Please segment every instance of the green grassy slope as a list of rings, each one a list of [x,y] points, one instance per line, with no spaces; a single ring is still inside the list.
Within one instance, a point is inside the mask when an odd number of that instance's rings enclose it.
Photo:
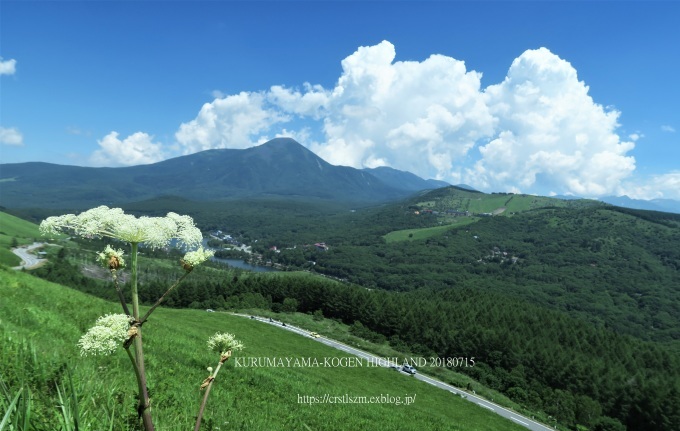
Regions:
[[[468,211],[472,213],[490,213],[504,207],[506,214],[544,207],[567,207],[571,208],[580,207],[599,206],[603,204],[596,201],[583,199],[573,200],[565,200],[548,197],[507,193],[496,193],[488,194],[463,190],[455,187],[447,187],[426,193],[413,200],[415,205],[434,210],[442,211],[450,209],[461,211]]]
[[[291,333],[269,325],[222,313],[207,313],[203,311],[160,309],[144,327],[146,360],[155,421],[158,430],[187,430],[192,424],[202,396],[197,387],[207,375],[206,367],[216,365],[218,358],[205,347],[206,339],[216,331],[234,332],[247,348],[226,364],[215,383],[208,404],[203,429],[264,430],[292,429],[329,430],[365,429],[386,430],[518,430],[522,428],[451,394],[383,368],[303,367],[237,367],[237,357],[306,358],[345,357],[343,353],[322,345],[309,338]],[[59,418],[60,403],[54,382],[65,382],[67,371],[71,369],[82,428],[125,430],[134,419],[134,379],[130,374],[128,359],[122,350],[107,358],[81,358],[76,347],[77,338],[102,314],[118,312],[119,306],[0,266],[0,347],[0,369],[10,397],[22,388],[29,389],[33,397],[32,415],[34,428],[38,430],[53,429]],[[377,404],[322,404],[308,405],[299,402],[298,396],[327,394],[341,396],[417,396],[411,405]]]
[[[9,244],[12,237],[16,237],[20,244],[32,242],[36,238],[40,238],[40,233],[37,225],[26,221],[19,218],[3,212],[0,212],[0,245]]]
[[[40,238],[40,233],[37,225],[26,221],[6,213],[0,211],[0,263],[11,266],[15,266],[21,263],[20,259],[9,250],[15,238],[18,245],[23,245],[31,243],[37,238]]]

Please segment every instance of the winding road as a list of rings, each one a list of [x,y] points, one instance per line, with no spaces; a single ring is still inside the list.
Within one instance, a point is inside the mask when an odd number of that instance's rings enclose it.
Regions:
[[[539,423],[532,419],[526,417],[492,402],[460,389],[425,375],[419,374],[415,374],[413,377],[434,386],[460,396],[469,401],[474,403],[514,422],[521,426],[533,431],[551,431],[553,428]],[[329,339],[325,337],[313,338],[312,339],[324,344],[335,348],[374,363],[385,363],[386,367],[398,365],[396,364],[386,363],[385,359],[372,354],[347,345],[343,343]],[[254,320],[269,324],[309,337],[309,331],[290,325],[283,326],[281,322],[273,321],[269,319],[255,316]],[[254,319],[251,316],[237,313],[229,313],[234,315]],[[409,375],[401,371],[399,372],[402,374]]]
[[[13,268],[15,269],[30,269],[42,263],[46,259],[41,259],[30,253],[32,251],[45,245],[46,244],[36,242],[28,246],[22,247],[18,247],[11,250],[16,255],[22,260],[22,264],[19,266]]]

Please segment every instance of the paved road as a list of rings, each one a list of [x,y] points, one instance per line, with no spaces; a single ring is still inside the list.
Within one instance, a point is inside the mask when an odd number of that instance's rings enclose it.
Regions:
[[[46,260],[44,259],[38,259],[35,255],[28,253],[31,251],[38,248],[44,246],[44,243],[38,243],[36,242],[29,246],[23,247],[19,247],[12,250],[13,253],[23,260],[21,266],[14,267],[14,269],[20,269],[24,268],[29,269]]]
[[[474,403],[514,422],[532,431],[551,431],[553,428],[539,423],[531,419],[470,393],[430,377],[421,374],[417,374],[412,377],[442,389],[461,396],[469,401]],[[378,364],[385,363],[386,367],[398,365],[391,363],[386,363],[385,359],[372,354],[324,337],[314,339],[317,341],[369,361]],[[256,316],[254,320],[271,324],[290,331],[309,337],[309,331],[290,325],[283,326],[281,322],[276,321]],[[238,316],[250,318],[250,316],[245,314],[231,313]],[[408,375],[401,370],[400,373]]]

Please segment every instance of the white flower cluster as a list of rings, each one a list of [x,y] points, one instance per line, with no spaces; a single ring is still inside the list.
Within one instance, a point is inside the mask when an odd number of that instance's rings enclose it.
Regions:
[[[238,350],[242,350],[244,347],[243,343],[235,338],[235,335],[228,333],[220,333],[216,333],[208,339],[208,347],[209,349],[218,353],[223,354],[229,351]]]
[[[206,250],[201,247],[194,251],[187,252],[184,256],[182,260],[187,264],[193,267],[197,266],[202,263],[211,258],[215,253],[211,250]]]
[[[169,245],[171,240],[177,239],[180,247],[194,248],[200,245],[203,238],[201,233],[190,216],[183,216],[172,212],[163,217],[137,217],[124,213],[122,209],[101,206],[84,212],[78,215],[70,214],[59,216],[49,217],[41,223],[40,230],[43,235],[51,235],[64,232],[72,231],[77,235],[84,237],[108,237],[131,243],[143,243],[148,246],[156,248]]]
[[[127,339],[131,318],[123,314],[108,314],[97,319],[95,326],[90,329],[86,334],[81,337],[78,343],[81,350],[81,356],[109,355]]]
[[[108,244],[103,252],[98,253],[97,260],[105,267],[111,269],[117,269],[125,267],[125,261],[123,258],[124,253],[122,249],[115,250]]]

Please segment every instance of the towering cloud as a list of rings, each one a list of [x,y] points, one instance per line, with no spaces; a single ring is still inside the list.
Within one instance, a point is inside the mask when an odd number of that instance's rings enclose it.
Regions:
[[[634,148],[633,141],[622,141],[616,133],[618,112],[605,110],[601,105],[596,104],[588,94],[588,87],[577,79],[576,69],[545,48],[527,51],[514,61],[505,79],[501,84],[489,86],[485,91],[486,103],[494,116],[498,120],[494,139],[479,148],[481,159],[467,172],[468,182],[494,189],[509,189],[513,187],[531,191],[536,185],[542,188],[554,188],[556,192],[570,192],[578,195],[591,196],[617,192],[621,182],[635,170],[635,159],[625,154]]]
[[[343,72],[330,94],[323,126],[326,142],[313,149],[329,162],[357,167],[386,165],[415,172],[425,176],[449,179],[457,164],[457,160],[465,156],[474,146],[478,139],[491,135],[494,122],[480,92],[480,74],[467,71],[464,62],[440,55],[434,55],[421,62],[394,62],[396,54],[394,46],[386,41],[374,46],[360,48],[342,62]]]

